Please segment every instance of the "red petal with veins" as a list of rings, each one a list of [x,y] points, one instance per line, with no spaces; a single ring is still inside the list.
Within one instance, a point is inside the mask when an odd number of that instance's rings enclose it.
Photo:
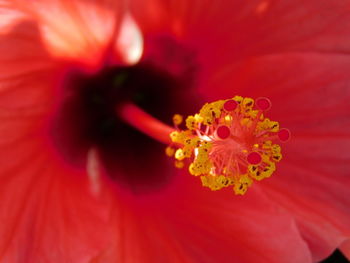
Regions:
[[[30,263],[43,262],[87,262],[101,251],[108,243],[109,236],[105,235],[107,231],[107,214],[104,209],[104,203],[91,196],[85,175],[67,168],[54,158],[37,139],[24,139],[17,142],[16,146],[12,144],[1,146],[2,151],[6,151],[6,155],[2,155],[1,162],[0,221],[4,223],[1,231],[2,237],[0,243],[0,259],[4,262],[26,262]]]
[[[140,198],[136,196],[123,196],[119,198],[120,204],[114,208],[114,231],[112,235],[116,237],[115,244],[99,256],[97,262],[110,262],[114,260],[121,262],[152,262],[156,261],[173,263],[180,262],[281,262],[282,257],[284,262],[311,262],[308,248],[291,217],[275,207],[270,201],[257,192],[253,190],[243,198],[236,198],[231,190],[219,192],[215,194],[199,185],[197,179],[180,173],[176,181],[162,192]]]
[[[341,54],[349,52],[350,42],[350,36],[349,32],[350,22],[347,15],[350,10],[350,4],[349,0],[341,1],[315,0],[300,2],[289,0],[282,1],[274,0],[253,0],[248,2],[244,0],[222,0],[218,1],[204,0],[189,1],[185,0],[131,0],[131,9],[143,32],[146,39],[161,34],[169,34],[190,48],[198,60],[200,72],[198,78],[200,93],[222,87],[235,89],[239,88],[228,82],[219,82],[222,74],[230,74],[236,65],[250,57],[296,51],[303,52],[337,53]],[[144,51],[147,53],[147,44]]]

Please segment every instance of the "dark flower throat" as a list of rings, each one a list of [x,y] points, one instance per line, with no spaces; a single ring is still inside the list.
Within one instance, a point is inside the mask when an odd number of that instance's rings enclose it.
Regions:
[[[132,102],[154,117],[170,125],[174,113],[187,114],[195,111],[195,99],[191,92],[189,79],[183,78],[175,78],[170,74],[145,62],[134,66],[126,67],[107,67],[93,75],[84,73],[80,71],[72,72],[68,75],[63,83],[65,98],[52,127],[52,135],[57,148],[65,159],[71,164],[78,167],[86,167],[86,154],[93,146],[97,149],[104,168],[110,178],[119,183],[129,187],[134,191],[139,192],[161,187],[171,179],[174,170],[172,165],[164,154],[164,146],[124,123],[116,114],[116,108],[123,103]]]

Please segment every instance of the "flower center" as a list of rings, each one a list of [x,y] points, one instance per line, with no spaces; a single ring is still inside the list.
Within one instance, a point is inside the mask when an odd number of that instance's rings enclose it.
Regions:
[[[186,119],[186,130],[179,129],[181,122],[179,116],[174,117],[174,124],[177,130],[171,133],[172,144],[166,150],[167,155],[176,157],[175,166],[181,168],[185,166],[186,161],[189,165],[189,171],[192,175],[200,176],[203,185],[214,191],[232,185],[236,194],[244,194],[254,181],[270,177],[276,169],[276,163],[282,159],[281,146],[272,142],[278,140],[283,142],[289,140],[290,134],[289,129],[280,129],[278,122],[272,121],[264,116],[264,112],[270,109],[272,103],[266,98],[253,99],[236,96],[232,99],[216,101],[203,106],[199,113]]]
[[[183,82],[150,63],[142,62],[134,66],[124,67],[107,67],[94,74],[89,74],[79,71],[71,71],[66,77],[63,84],[61,104],[52,124],[51,133],[55,146],[67,162],[76,167],[86,168],[87,154],[91,148],[97,149],[103,169],[109,177],[120,184],[128,187],[137,192],[142,191],[152,191],[156,188],[160,188],[171,179],[173,170],[169,161],[163,154],[163,145],[154,140],[157,135],[157,131],[139,129],[143,124],[148,123],[149,119],[145,117],[140,109],[163,121],[170,120],[179,102],[190,107],[184,107],[184,112],[191,112],[193,103],[187,103],[185,93],[191,93],[193,89],[186,84],[186,77]]]

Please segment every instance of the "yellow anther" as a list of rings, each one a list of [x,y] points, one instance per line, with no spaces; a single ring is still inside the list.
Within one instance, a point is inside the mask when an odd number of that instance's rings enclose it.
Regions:
[[[272,141],[268,141],[270,140],[263,142],[262,148],[265,149],[270,149],[272,146]]]
[[[190,174],[197,176],[200,175],[200,174],[196,168],[194,164],[195,163],[192,163],[190,164],[188,169],[189,169]]]
[[[193,150],[192,147],[188,146],[186,146],[182,148],[182,150],[184,158],[190,158],[192,154]]]
[[[195,138],[191,138],[191,146],[195,147],[199,147],[200,143],[200,139],[197,137],[193,137]]]
[[[234,189],[235,194],[240,195],[244,195],[250,186],[251,186],[252,182],[252,181],[247,174],[243,174],[238,180],[234,182],[234,186],[233,191]]]
[[[207,144],[204,145],[199,145],[201,146],[197,148],[198,152],[197,153],[197,157],[200,156],[207,156],[208,158],[210,150],[212,146],[213,145]]]
[[[232,100],[234,100],[238,103],[240,104],[243,100],[243,97],[241,96],[236,96],[232,98],[234,99]]]
[[[211,149],[213,145],[212,143],[207,141],[203,141],[200,146],[200,149],[203,149],[205,152],[205,150],[209,150]]]
[[[172,157],[174,155],[175,151],[175,149],[169,146],[167,148],[166,146],[165,152],[167,156]]]
[[[270,131],[274,132],[278,132],[279,130],[279,123],[274,121],[272,121],[269,123],[269,127]]]
[[[179,115],[180,114],[175,114],[173,117],[173,122],[175,126],[180,125],[183,121],[183,116]]]
[[[272,152],[275,153],[280,153],[281,152],[281,148],[280,145],[276,144],[273,144],[271,148]]]
[[[260,166],[252,165],[248,165],[248,167],[249,175],[253,178],[259,181],[265,178],[266,178],[270,177],[275,170],[276,169],[275,164],[274,162],[270,160],[270,156],[265,154],[262,157],[262,164],[258,165]]]
[[[241,125],[249,127],[252,125],[252,122],[250,118],[243,118],[240,123],[241,123]]]
[[[279,162],[282,158],[282,154],[278,153],[274,153],[272,156],[272,158],[275,162]]]
[[[199,123],[202,123],[203,122],[203,118],[204,117],[200,116],[200,114],[195,114],[194,116],[195,120]]]
[[[256,118],[259,112],[260,111],[253,110],[249,108],[248,107],[245,111],[245,113],[244,113],[246,117],[252,118],[252,119]],[[260,117],[263,118],[263,117],[264,116]]]
[[[256,180],[260,180],[261,177],[260,176],[261,172],[259,171],[258,166],[254,165],[248,165],[248,167],[249,175],[256,179],[256,178],[260,178]]]
[[[209,175],[207,176],[201,176],[202,185],[208,187],[212,190],[214,191],[219,190],[223,188],[233,184],[233,180],[232,179],[225,176],[219,175],[221,176],[213,176]]]
[[[198,128],[198,126],[203,120],[203,119],[199,114],[195,114],[194,116],[191,115],[187,117],[186,122],[186,126],[189,130],[193,130]]]
[[[193,130],[197,128],[198,128],[198,124],[194,116],[188,116],[186,120],[186,126],[189,130]]]
[[[228,115],[224,117],[225,122],[224,122],[226,125],[231,123],[232,121],[232,116]]]
[[[251,98],[244,98],[241,104],[242,104],[243,107],[247,108],[252,109],[254,105],[254,100]]]
[[[184,145],[188,146],[192,145],[191,144],[192,139],[190,138],[186,138],[184,141]]]
[[[199,152],[196,157],[195,161],[193,161],[198,163],[201,162],[206,162],[209,158],[208,159],[208,155],[207,153]]]
[[[190,173],[197,176],[198,175],[204,174],[208,174],[210,171],[212,167],[212,164],[209,159],[203,160],[198,160],[196,159],[189,167],[189,169]]]
[[[184,144],[189,147],[195,147],[199,146],[200,141],[198,137],[194,137],[194,138],[187,137],[184,141]]]
[[[268,162],[270,163],[265,163],[265,167],[262,170],[262,174],[264,178],[267,178],[271,176],[276,169],[275,164],[274,162]]]
[[[202,174],[202,170],[198,163],[192,163],[189,167],[189,171],[192,175],[197,176],[198,176]]]
[[[272,132],[278,132],[279,130],[279,123],[271,120],[267,118],[266,117],[263,121],[259,122],[258,121],[257,128],[259,130],[268,130]]]
[[[212,185],[213,179],[211,176],[201,176],[200,178],[203,186],[208,187],[212,190],[216,190],[218,189],[213,189]]]
[[[175,131],[174,131],[170,133],[170,137],[173,142],[178,142],[178,137],[180,133],[181,132]]]
[[[216,180],[217,183],[221,188],[226,187],[233,184],[233,180],[232,178],[221,175],[217,177]]]
[[[251,177],[259,181],[266,178],[270,177],[275,170],[275,164],[272,162],[268,163],[266,163],[264,167],[259,167],[251,165],[248,166],[249,174]]]
[[[170,137],[172,141],[172,142],[177,143],[184,144],[184,140],[186,140],[189,134],[189,131],[183,131],[179,132],[177,131],[173,131],[175,132],[170,133]]]
[[[184,167],[184,162],[176,160],[175,159],[174,165],[176,168],[181,169]]]
[[[185,155],[182,149],[180,148],[181,149],[177,149],[175,153],[175,158],[180,161],[184,159],[185,159]]]
[[[225,101],[224,100],[220,100],[212,103],[206,103],[202,108],[199,113],[199,114],[203,119],[203,123],[206,125],[211,125],[216,118],[219,118],[222,112],[222,108]]]
[[[271,159],[271,160],[275,162],[279,162],[282,158],[281,149],[280,145],[276,144],[272,144],[272,142],[270,141],[266,141],[262,146],[263,149],[266,150],[270,151]]]

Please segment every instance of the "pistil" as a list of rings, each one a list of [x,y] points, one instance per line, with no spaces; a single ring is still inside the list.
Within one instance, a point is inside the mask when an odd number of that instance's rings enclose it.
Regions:
[[[270,177],[276,169],[276,163],[282,159],[281,146],[273,142],[277,141],[284,142],[290,139],[290,131],[284,128],[280,129],[278,122],[272,121],[263,115],[272,107],[269,99],[265,98],[252,99],[236,96],[232,99],[215,101],[204,105],[198,114],[186,118],[186,129],[179,129],[180,118],[176,117],[174,123],[177,130],[170,134],[172,143],[166,150],[167,156],[175,156],[175,167],[183,167],[187,165],[190,173],[195,176],[200,176],[203,186],[208,187],[212,190],[218,190],[233,184],[234,193],[244,195],[255,179],[258,181]]]
[[[149,114],[142,110],[141,108],[130,102],[117,106],[116,111],[117,115],[126,123],[143,133],[158,141],[162,143],[167,144],[171,143],[169,135],[175,129],[163,123]]]
[[[116,107],[116,112],[123,121],[136,129],[160,142],[170,145],[165,150],[166,155],[175,158],[174,167],[181,168],[187,166],[190,174],[200,177],[202,185],[213,190],[218,190],[232,185],[235,194],[243,195],[254,182],[270,177],[276,169],[276,164],[282,159],[281,148],[275,141],[284,142],[289,140],[291,135],[288,129],[279,127],[279,123],[264,116],[271,107],[270,99],[264,98],[253,99],[236,96],[231,99],[206,103],[198,113],[192,116],[188,116],[185,121],[185,129],[180,128],[184,118],[176,113],[173,118],[174,128],[161,122],[132,103],[125,103]]]

